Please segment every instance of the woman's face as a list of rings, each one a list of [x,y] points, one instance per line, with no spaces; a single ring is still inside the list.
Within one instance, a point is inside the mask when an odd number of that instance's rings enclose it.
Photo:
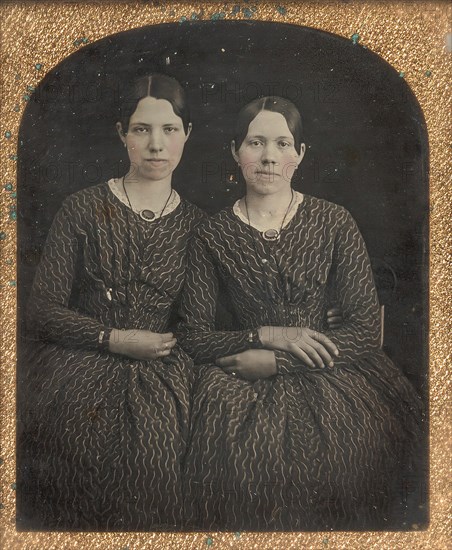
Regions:
[[[159,181],[171,178],[172,173],[179,163],[182,155],[185,143],[191,131],[191,123],[185,135],[182,119],[176,115],[170,102],[164,99],[158,99],[151,97],[145,97],[138,102],[136,109],[130,118],[128,132],[124,133],[120,122],[116,124],[121,140],[126,144],[131,166],[129,174],[131,178]]]
[[[237,152],[234,148],[236,143],[232,142],[232,153],[235,159],[239,164],[246,182],[248,191],[251,190],[259,194],[273,194],[285,190],[289,187],[294,172],[300,163],[305,153],[305,145],[301,143],[301,152],[297,153],[294,143],[294,138],[283,115],[279,113],[263,110],[250,123],[247,134]]]

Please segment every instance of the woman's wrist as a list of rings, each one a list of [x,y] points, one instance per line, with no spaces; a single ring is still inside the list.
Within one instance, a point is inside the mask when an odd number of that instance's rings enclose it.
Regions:
[[[270,355],[269,356],[271,362],[274,369],[274,374],[279,374],[278,363],[276,357],[275,351],[273,350],[265,350],[268,351]]]
[[[260,327],[257,329],[257,333],[259,341],[260,347],[264,348],[268,348],[269,347],[269,343],[266,339],[265,336],[265,332],[264,327]]]
[[[120,354],[122,353],[123,349],[124,335],[126,331],[113,328],[115,329],[111,329],[108,342],[108,350],[113,353]]]

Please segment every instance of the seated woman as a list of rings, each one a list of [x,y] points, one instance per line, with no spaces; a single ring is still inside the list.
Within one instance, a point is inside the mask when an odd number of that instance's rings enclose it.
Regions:
[[[171,186],[172,174],[179,162],[191,130],[191,125],[184,91],[175,79],[157,74],[145,76],[126,86],[127,97],[123,97],[117,130],[130,158],[130,168],[124,177],[81,190],[67,198],[53,221],[32,288],[29,313],[36,340],[30,342],[27,367],[31,369],[29,414],[24,426],[22,468],[27,474],[22,484],[36,484],[35,498],[26,506],[38,529],[129,530],[176,529],[182,526],[181,460],[188,436],[189,394],[193,370],[192,362],[168,330],[168,321],[184,281],[187,239],[203,215],[199,209],[183,200]]]
[[[251,530],[290,530],[382,528],[391,510],[392,496],[401,468],[407,467],[408,446],[415,440],[419,425],[419,399],[403,374],[380,349],[380,322],[378,301],[365,244],[351,215],[341,206],[294,191],[290,181],[305,152],[299,111],[290,101],[276,97],[265,97],[251,102],[239,112],[232,152],[246,181],[246,195],[233,206],[204,221],[196,230],[190,246],[182,305],[181,344],[198,365],[193,398],[191,435],[184,468],[185,510],[189,526],[202,529]],[[225,287],[238,322],[236,331],[215,331],[216,295],[221,284]],[[340,328],[330,328],[324,323],[327,304],[337,300],[343,311],[343,322]]]

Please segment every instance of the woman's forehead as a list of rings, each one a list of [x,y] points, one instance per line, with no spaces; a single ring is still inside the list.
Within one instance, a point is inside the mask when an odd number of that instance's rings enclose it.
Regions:
[[[293,136],[287,124],[285,117],[280,113],[264,110],[259,112],[256,116],[250,123],[248,129],[248,135],[258,135],[272,137],[270,136],[281,137],[279,136],[293,137]]]
[[[172,122],[181,122],[181,118],[175,114],[174,110],[170,102],[165,99],[157,99],[153,97],[145,97],[139,101],[135,110],[130,119],[130,123],[140,122],[144,123],[153,124]]]

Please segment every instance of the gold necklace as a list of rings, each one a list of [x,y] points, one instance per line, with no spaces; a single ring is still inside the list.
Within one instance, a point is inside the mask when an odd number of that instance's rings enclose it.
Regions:
[[[157,213],[148,209],[144,209],[137,212],[144,221],[153,221],[155,218]],[[122,179],[122,186],[131,210],[133,210],[127,191],[125,187],[125,175]],[[173,189],[171,189],[170,193],[160,213],[161,218],[173,194]]]
[[[291,189],[291,199],[285,213],[279,229],[273,229],[273,228],[260,232],[261,235],[264,240],[273,242],[279,240],[281,231],[283,227],[288,213],[291,207],[293,202],[294,194],[293,189]],[[244,199],[245,205],[248,224],[251,228],[251,225],[248,208],[246,194]]]

